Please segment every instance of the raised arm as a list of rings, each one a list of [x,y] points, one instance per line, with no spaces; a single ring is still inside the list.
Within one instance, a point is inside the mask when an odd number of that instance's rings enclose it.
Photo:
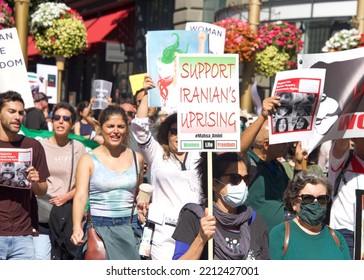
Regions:
[[[144,95],[138,108],[136,116],[139,118],[147,118],[148,116],[148,90],[156,87],[151,77],[147,74],[146,74],[144,78],[143,87],[144,91]]]
[[[244,152],[248,150],[255,139],[262,126],[268,117],[269,114],[273,114],[276,110],[276,107],[282,105],[279,101],[280,98],[278,96],[275,96],[264,99],[262,103],[262,109],[261,113],[256,120],[245,129],[241,135],[241,152]]]

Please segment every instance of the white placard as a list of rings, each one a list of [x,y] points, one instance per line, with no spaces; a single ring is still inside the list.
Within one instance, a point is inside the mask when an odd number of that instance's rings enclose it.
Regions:
[[[27,71],[16,28],[9,28],[0,30],[0,91],[1,93],[5,92],[9,90],[15,91],[21,94],[25,104],[25,108],[29,108],[34,106],[33,100],[31,92],[30,85],[28,79],[28,75]]]
[[[215,152],[222,151],[227,152],[240,151],[240,127],[239,84],[239,71],[238,54],[232,54],[215,55],[209,54],[181,54],[176,56],[177,66],[177,76],[176,91],[179,95],[177,108],[178,114],[178,147],[179,151],[208,151]]]
[[[302,69],[300,70],[293,70],[277,72],[272,92],[272,96],[279,96],[280,100],[281,106],[277,107],[275,114],[269,116],[269,144],[284,143],[303,140],[310,139],[313,135],[317,112],[323,90],[326,69]]]

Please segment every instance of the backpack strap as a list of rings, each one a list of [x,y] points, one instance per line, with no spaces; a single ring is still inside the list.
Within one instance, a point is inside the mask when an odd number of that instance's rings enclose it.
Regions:
[[[337,245],[340,250],[341,245],[339,240],[336,234],[335,233],[335,232],[332,228],[327,225],[326,225],[328,228],[330,233],[335,241],[335,242]]]
[[[288,248],[288,247],[290,235],[290,224],[289,220],[286,220],[285,223],[285,230],[284,245],[283,252],[285,256]]]

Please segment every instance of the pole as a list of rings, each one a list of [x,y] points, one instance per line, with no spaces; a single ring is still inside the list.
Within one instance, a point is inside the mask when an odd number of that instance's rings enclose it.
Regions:
[[[213,183],[212,164],[212,152],[207,152],[208,172],[208,198],[207,196],[208,202],[208,213],[209,215],[213,215]],[[213,238],[212,238],[208,240],[208,260],[213,260]]]
[[[30,0],[15,0],[15,9],[14,7],[15,15],[15,23],[17,30],[20,43],[24,59],[25,65],[27,68],[28,62],[27,56],[28,38],[28,30],[29,8],[29,4]]]
[[[358,28],[357,28],[360,33],[364,33],[364,0],[358,0],[357,3],[357,15],[356,19],[358,24]]]
[[[241,96],[240,105],[241,108],[246,110],[251,113],[252,111],[252,100],[250,91],[254,81],[255,55],[250,62],[244,63],[243,69],[242,90],[243,94]],[[259,25],[260,13],[261,0],[249,0],[249,11],[248,22],[251,28],[253,29],[254,33],[258,32]]]
[[[64,71],[64,67],[65,59],[63,56],[56,56],[55,59],[56,57],[57,75],[58,76],[57,83],[57,102],[59,102],[63,99],[61,97],[62,91],[61,92],[62,85],[62,72]]]

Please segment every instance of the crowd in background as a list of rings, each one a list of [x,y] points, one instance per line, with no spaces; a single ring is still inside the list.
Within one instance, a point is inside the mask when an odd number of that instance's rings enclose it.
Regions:
[[[156,86],[147,74],[143,88],[135,94],[134,101],[116,104],[109,100],[109,106],[102,110],[91,110],[94,99],[81,102],[74,107],[65,102],[60,102],[51,107],[44,93],[33,94],[34,107],[25,110],[21,96],[13,91],[0,94],[0,147],[12,149],[33,147],[32,165],[25,171],[31,188],[26,190],[0,187],[0,259],[82,259],[87,249],[87,229],[92,225],[99,229],[109,259],[140,259],[139,246],[144,228],[151,227],[153,231],[151,250],[147,258],[154,260],[187,259],[207,259],[208,241],[213,238],[213,259],[354,259],[355,189],[363,189],[364,167],[364,138],[335,140],[324,143],[308,154],[300,142],[269,144],[268,115],[289,113],[282,104],[279,96],[263,99],[261,112],[252,122],[241,116],[241,153],[213,154],[213,208],[210,214],[207,208],[207,158],[205,153],[178,151],[177,113],[148,106],[148,90]],[[52,131],[53,135],[38,141],[18,134],[22,125],[30,129]],[[139,201],[139,184],[150,183],[155,188],[150,201]],[[70,133],[98,143],[96,148],[87,151],[79,141],[70,139]],[[120,226],[128,224],[132,230],[127,232],[134,241],[126,247],[120,238]],[[288,125],[276,123],[276,131],[285,131]],[[9,247],[10,240],[18,246],[14,249]],[[107,227],[109,232],[102,232]]]

